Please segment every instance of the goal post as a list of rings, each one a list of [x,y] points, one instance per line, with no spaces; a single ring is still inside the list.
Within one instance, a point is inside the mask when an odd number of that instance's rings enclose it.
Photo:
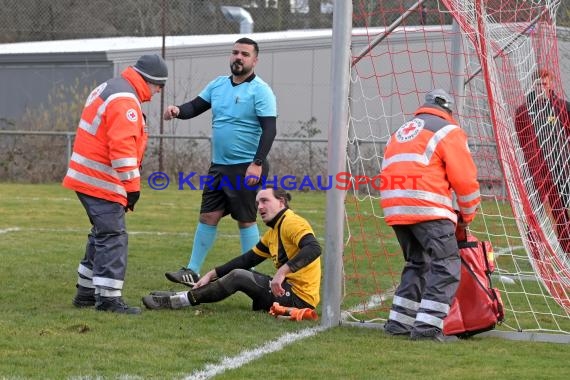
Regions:
[[[506,318],[496,333],[514,339],[547,340],[570,343],[570,251],[564,226],[570,205],[570,172],[566,174],[570,153],[570,122],[559,110],[563,101],[559,99],[545,105],[533,98],[537,72],[544,68],[549,72],[552,89],[562,97],[556,36],[556,14],[560,0],[417,0],[356,0],[335,3],[333,28],[331,122],[329,129],[328,174],[334,176],[340,172],[350,173],[350,188],[345,191],[335,189],[327,193],[325,276],[322,313],[324,325],[353,324],[369,327],[380,327],[387,317],[403,264],[402,255],[393,231],[384,222],[379,200],[379,183],[363,180],[377,176],[380,170],[384,146],[389,136],[406,121],[423,102],[424,94],[436,87],[444,88],[454,96],[457,106],[455,116],[469,137],[469,144],[477,166],[483,201],[471,229],[476,238],[490,241],[495,248],[496,269],[492,284],[499,289],[505,306]],[[535,126],[533,146],[524,140],[520,132],[520,106],[527,103]],[[543,165],[537,176],[536,156]],[[558,169],[545,174],[545,167]]]
[[[348,100],[349,92],[350,49],[352,25],[352,1],[336,1],[334,5],[333,20],[333,26],[331,78],[332,95],[331,104],[331,120],[328,133],[329,139],[327,152],[328,156],[327,173],[339,173],[345,170],[346,151],[347,141],[346,126],[348,122]],[[322,321],[324,326],[331,327],[340,324],[340,309],[342,293],[341,280],[343,276],[342,267],[342,256],[344,249],[344,192],[334,187],[327,192],[326,205],[326,223],[325,250],[326,254],[324,260],[325,264],[323,306],[324,305]]]

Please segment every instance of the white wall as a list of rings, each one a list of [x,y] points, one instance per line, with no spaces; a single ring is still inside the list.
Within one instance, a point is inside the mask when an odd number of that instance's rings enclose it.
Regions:
[[[46,102],[54,87],[79,81],[86,84],[106,80],[134,62],[141,54],[161,52],[162,41],[160,37],[127,38],[57,41],[0,45],[0,81],[2,88],[0,95],[0,118],[18,118],[26,109]],[[278,136],[292,133],[301,123],[315,117],[322,134],[316,137],[325,138],[329,122],[330,100],[331,31],[327,30],[260,33],[249,36],[259,42],[260,52],[256,73],[272,86],[278,101]],[[170,72],[170,78],[165,89],[165,104],[179,104],[194,98],[208,82],[218,75],[229,75],[229,55],[233,43],[241,35],[218,35],[214,36],[182,36],[166,38],[166,56]],[[427,90],[434,82],[445,88],[446,74],[434,75],[428,72],[415,74],[413,81],[402,76],[397,81],[379,76],[380,88],[386,93],[412,91],[416,88]],[[210,113],[188,121],[177,120],[164,123],[164,133],[192,134],[210,134]],[[560,66],[566,94],[570,96],[570,42],[559,39],[558,43],[560,52]],[[145,106],[152,133],[158,133],[160,122],[160,100],[156,99]],[[417,94],[412,93],[400,99],[394,96],[392,107],[403,107],[404,114],[410,114],[420,102]],[[416,44],[425,44],[423,32],[415,36],[394,34],[390,39],[394,47],[405,42],[412,51]],[[407,60],[390,61],[383,57],[368,69],[383,71],[383,64],[401,68]],[[427,42],[437,51],[442,43],[441,35],[431,34]],[[432,65],[446,64],[440,54],[434,53],[429,57]],[[367,39],[356,37],[353,46],[355,52],[361,50]],[[368,106],[370,112],[383,112],[372,100]],[[376,94],[379,87],[375,84],[366,90]],[[366,62],[360,66],[366,72]],[[402,121],[394,118],[394,125]]]

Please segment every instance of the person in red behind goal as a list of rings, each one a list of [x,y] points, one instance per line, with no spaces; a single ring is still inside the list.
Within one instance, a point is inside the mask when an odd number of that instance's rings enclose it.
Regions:
[[[392,135],[388,141],[383,159],[381,174],[385,177],[404,175],[414,179],[393,188],[386,188],[381,191],[381,203],[386,223],[393,228],[402,250],[405,261],[400,284],[396,290],[388,320],[383,329],[388,335],[408,335],[413,340],[433,340],[441,342],[456,340],[455,336],[448,337],[443,334],[443,322],[448,313],[459,284],[461,263],[455,233],[459,215],[461,226],[465,227],[473,220],[480,201],[480,195],[476,168],[467,144],[467,136],[452,116],[453,98],[443,89],[435,89],[426,94],[425,102],[415,113],[414,118],[403,125]],[[457,202],[456,208],[453,201],[454,194]]]
[[[570,218],[568,212],[570,205],[570,167],[567,162],[570,158],[570,103],[558,97],[552,89],[552,75],[548,70],[540,69],[533,74],[534,88],[528,95],[525,103],[517,109],[515,119],[515,126],[519,142],[535,187],[541,200],[550,214],[561,246],[566,253],[570,253]]]

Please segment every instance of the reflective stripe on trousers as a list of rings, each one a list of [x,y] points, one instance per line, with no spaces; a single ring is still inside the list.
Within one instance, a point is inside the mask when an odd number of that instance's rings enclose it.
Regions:
[[[85,255],[78,268],[78,283],[83,286],[89,287],[90,282],[97,289],[96,293],[106,297],[113,297],[120,296],[126,272],[128,245],[128,237],[125,224],[125,213],[124,208],[121,204],[89,196],[81,193],[76,194],[84,207],[92,225],[86,246]]]
[[[460,265],[459,252],[455,236],[455,224],[448,220],[436,220],[412,225],[393,226],[395,232],[403,252],[406,262],[402,272],[400,284],[396,292],[389,318],[405,327],[410,328],[411,317],[413,320],[413,329],[420,334],[443,329],[443,320],[446,316],[458,286],[460,274]]]

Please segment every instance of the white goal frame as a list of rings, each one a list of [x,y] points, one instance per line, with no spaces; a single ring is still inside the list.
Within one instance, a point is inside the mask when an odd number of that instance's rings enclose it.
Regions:
[[[329,177],[346,171],[347,148],[349,117],[350,73],[352,64],[351,57],[353,5],[351,1],[335,1],[334,5],[332,39],[331,72],[331,105],[330,120],[328,132],[328,165],[327,169]],[[382,324],[374,323],[352,322],[343,320],[341,310],[344,277],[343,272],[343,263],[345,227],[345,201],[346,191],[333,187],[327,191],[326,200],[325,243],[324,272],[324,283],[321,325],[326,328],[343,325],[351,325],[374,328],[380,328]],[[570,344],[570,335],[532,332],[516,332],[492,330],[478,336],[497,336],[505,339],[562,343]],[[462,93],[464,83],[452,83],[455,93]],[[458,73],[462,71],[461,62],[457,62],[453,67],[454,72]],[[407,11],[411,12],[426,0],[419,0]],[[461,41],[454,41],[452,49],[458,48]],[[381,41],[372,41],[372,44],[380,43]],[[454,22],[454,28],[460,27]],[[401,18],[407,17],[405,12]],[[396,24],[402,20],[395,20]]]

